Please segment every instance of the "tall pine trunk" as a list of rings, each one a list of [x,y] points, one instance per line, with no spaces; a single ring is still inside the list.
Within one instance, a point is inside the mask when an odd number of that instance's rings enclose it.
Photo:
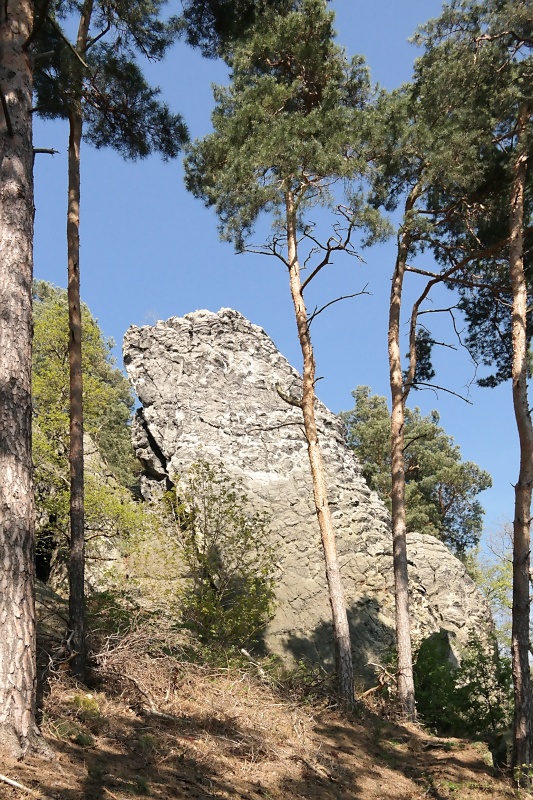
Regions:
[[[85,596],[84,588],[85,576],[84,470],[83,429],[83,397],[80,282],[79,258],[80,149],[82,130],[81,112],[77,109],[71,112],[68,158],[69,168],[68,212],[67,225],[68,262],[69,357],[70,383],[70,551],[69,576],[69,626],[71,637],[70,642],[73,655],[70,669],[83,681],[86,671]]]
[[[509,260],[513,302],[512,307],[512,340],[513,344],[512,381],[513,402],[520,447],[520,465],[518,481],[515,486],[515,512],[513,532],[513,599],[512,622],[512,663],[514,690],[514,734],[513,765],[517,770],[519,782],[525,784],[531,782],[526,771],[521,768],[532,764],[531,718],[532,709],[529,658],[529,632],[530,610],[529,584],[530,568],[530,526],[533,479],[533,429],[528,400],[528,355],[527,332],[528,294],[524,263],[524,199],[528,165],[526,134],[530,113],[528,107],[521,107],[517,128],[517,146],[510,202],[510,243]]]
[[[313,486],[314,503],[320,530],[325,562],[326,573],[332,616],[336,661],[336,671],[339,690],[344,704],[348,709],[354,706],[354,680],[350,634],[344,593],[337,555],[335,534],[328,501],[324,465],[317,431],[315,411],[315,363],[309,328],[307,311],[301,288],[301,279],[297,251],[296,218],[293,195],[289,191],[286,196],[286,216],[290,289],[295,311],[296,322],[303,360],[303,382],[301,404]]]
[[[0,748],[19,758],[32,744],[36,733],[35,712],[36,671],[35,652],[34,571],[34,516],[31,445],[31,318],[33,237],[33,163],[31,109],[32,103],[32,73],[29,57],[22,47],[32,27],[33,4],[27,0],[21,0],[0,6],[0,87],[2,106],[0,113],[0,440],[0,617],[1,632],[0,653]]]
[[[85,537],[84,482],[83,414],[82,338],[81,302],[80,295],[80,153],[83,125],[83,116],[80,75],[79,95],[72,102],[69,117],[68,180],[67,240],[68,260],[69,357],[70,384],[70,534],[69,593],[69,618],[70,640],[73,657],[71,661],[72,672],[83,681],[86,674],[85,587]],[[79,55],[83,57],[87,48],[88,36],[94,0],[86,0],[81,13],[76,48]],[[81,69],[81,64],[76,64],[77,69]]]
[[[405,472],[404,440],[405,406],[410,387],[404,387],[401,363],[400,336],[400,323],[403,283],[410,242],[409,229],[405,228],[400,235],[396,263],[392,281],[389,310],[388,341],[391,399],[391,467],[392,487],[391,492],[392,508],[393,563],[395,590],[395,615],[398,668],[398,698],[407,719],[412,720],[416,718],[409,607],[407,548],[406,543]],[[418,195],[416,186],[407,199],[404,219],[406,223]],[[411,367],[410,375],[415,371]]]

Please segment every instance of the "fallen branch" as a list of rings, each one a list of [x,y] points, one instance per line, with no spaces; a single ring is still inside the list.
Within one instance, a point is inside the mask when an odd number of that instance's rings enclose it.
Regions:
[[[307,759],[302,756],[298,755],[294,755],[290,757],[294,760],[302,762],[307,768],[321,779],[327,778],[331,782],[336,783],[338,780],[321,765],[315,765]]]
[[[22,784],[1,774],[0,775],[0,782],[3,782],[13,787],[21,790],[33,795],[43,798],[43,800],[52,800],[45,795],[43,795],[41,791],[33,789]]]
[[[249,652],[245,649],[241,647],[240,651],[243,656],[253,665],[255,666],[259,674],[263,678],[268,678],[267,674],[260,664],[253,660],[253,659]]]
[[[110,796],[114,800],[120,800],[120,798],[105,787],[102,787],[104,792]]]
[[[396,675],[391,674],[386,668],[381,665],[370,662],[368,662],[368,665],[376,667],[380,670],[377,678],[378,682],[378,685],[371,688],[362,693],[357,699],[359,701],[372,694],[381,691],[386,688],[387,688],[393,683],[397,683]]]

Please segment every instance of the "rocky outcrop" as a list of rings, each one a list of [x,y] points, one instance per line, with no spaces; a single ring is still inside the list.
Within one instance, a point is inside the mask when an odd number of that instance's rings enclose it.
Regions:
[[[124,362],[142,405],[133,424],[133,445],[144,466],[142,492],[147,499],[153,498],[190,464],[200,459],[223,463],[230,474],[242,478],[255,510],[268,510],[272,520],[271,530],[278,554],[278,607],[266,636],[267,648],[285,657],[310,656],[325,663],[332,662],[330,614],[319,533],[314,509],[306,446],[299,409],[286,404],[275,391],[278,383],[286,393],[298,394],[301,378],[280,353],[265,332],[231,309],[218,312],[199,311],[150,326],[129,328],[124,340]],[[355,456],[345,445],[341,421],[318,401],[317,417],[328,477],[330,500],[338,536],[338,551],[347,597],[357,671],[363,675],[369,661],[376,661],[393,642],[394,610],[391,537],[388,514],[380,499],[368,489]],[[490,617],[482,598],[461,564],[441,542],[429,536],[409,535],[410,580],[414,637],[416,642],[443,628],[461,645],[472,629],[486,629]]]

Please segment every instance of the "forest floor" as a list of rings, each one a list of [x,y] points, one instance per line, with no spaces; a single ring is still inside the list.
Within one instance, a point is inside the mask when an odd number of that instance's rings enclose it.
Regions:
[[[176,662],[161,651],[144,658],[132,643],[126,647],[108,647],[108,655],[100,660],[91,688],[80,686],[59,669],[49,674],[48,689],[43,702],[41,730],[53,753],[50,759],[27,757],[23,762],[2,761],[0,774],[25,786],[27,791],[0,782],[1,800],[35,797],[63,800],[122,800],[142,796],[165,799],[308,800],[481,800],[518,797],[507,778],[493,775],[488,749],[481,743],[433,737],[419,726],[400,724],[362,705],[356,714],[344,715],[317,693],[308,701],[267,677],[256,665],[218,668]]]

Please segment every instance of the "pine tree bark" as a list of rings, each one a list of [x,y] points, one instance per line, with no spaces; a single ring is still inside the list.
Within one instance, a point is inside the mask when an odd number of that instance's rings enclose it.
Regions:
[[[324,465],[316,424],[315,405],[315,367],[314,354],[310,336],[307,311],[301,288],[301,280],[297,249],[296,215],[293,195],[289,191],[286,196],[286,211],[288,254],[290,285],[303,361],[303,378],[301,406],[303,418],[313,485],[314,503],[320,529],[332,617],[335,647],[336,669],[339,691],[345,707],[351,709],[354,705],[354,680],[350,633],[344,593],[337,555],[335,534],[328,501]]]
[[[69,117],[68,181],[67,238],[68,264],[69,353],[70,387],[70,547],[69,576],[69,617],[70,643],[73,656],[70,663],[72,672],[82,681],[86,676],[85,582],[85,533],[84,488],[83,399],[81,302],[80,295],[80,198],[81,194],[80,153],[83,125],[81,78],[77,96],[72,100]],[[81,13],[77,39],[76,50],[82,57],[86,50],[94,0],[86,0]],[[78,70],[82,64],[76,64]]]
[[[32,101],[32,73],[29,58],[23,47],[32,27],[33,4],[27,0],[2,4],[0,11],[0,88],[2,104],[0,115],[0,440],[0,620],[2,634],[0,646],[0,748],[19,758],[32,746],[36,737],[35,708],[36,673],[35,650],[34,571],[34,515],[31,448],[31,311],[33,240],[33,161],[31,111]]]
[[[526,133],[531,110],[524,106],[520,110],[517,128],[517,147],[510,203],[510,241],[509,258],[512,293],[512,340],[513,344],[512,377],[513,404],[520,445],[520,465],[518,481],[515,486],[515,511],[513,531],[513,599],[512,622],[512,663],[514,690],[514,722],[513,765],[517,771],[519,783],[525,785],[531,782],[526,769],[532,762],[532,744],[531,717],[532,709],[529,658],[529,639],[530,599],[529,595],[531,506],[533,483],[533,429],[528,398],[528,354],[527,331],[528,296],[524,262],[524,202],[528,165],[528,155],[526,143]]]
[[[411,238],[407,227],[400,234],[396,263],[392,281],[389,310],[388,346],[391,398],[391,474],[392,478],[391,493],[392,507],[393,565],[395,588],[395,617],[398,666],[398,698],[406,718],[413,721],[416,717],[416,712],[410,625],[406,533],[404,430],[405,420],[405,406],[410,386],[404,387],[401,363],[400,336],[400,323],[403,283]],[[410,193],[406,203],[404,219],[408,219],[420,190],[416,186]],[[415,372],[411,364],[410,374]]]

